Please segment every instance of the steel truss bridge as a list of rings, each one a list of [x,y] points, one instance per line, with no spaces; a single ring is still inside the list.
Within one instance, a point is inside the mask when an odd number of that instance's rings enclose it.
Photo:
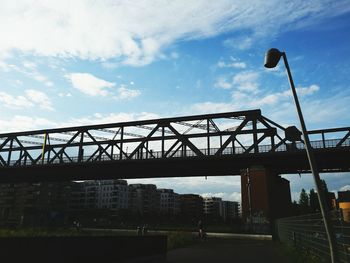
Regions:
[[[263,116],[260,110],[243,111],[137,121],[31,131],[0,134],[0,182],[51,181],[120,178],[143,178],[220,175],[239,175],[241,169],[259,165],[280,173],[294,173],[309,172],[309,167],[303,141],[289,142],[286,136],[286,128]],[[315,152],[319,168],[323,172],[350,171],[350,127],[308,131]]]

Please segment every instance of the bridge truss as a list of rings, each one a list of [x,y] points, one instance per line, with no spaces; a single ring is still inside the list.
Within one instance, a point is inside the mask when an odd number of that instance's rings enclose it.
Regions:
[[[251,110],[249,111],[233,112],[137,121],[52,129],[0,134],[0,176],[2,171],[10,172],[16,169],[35,166],[48,167],[67,165],[77,165],[103,163],[115,163],[129,161],[137,161],[198,158],[203,160],[207,158],[219,158],[223,156],[246,156],[297,151],[304,150],[303,141],[292,142],[288,141],[285,134],[286,128],[274,122],[261,114],[261,110]],[[350,143],[350,127],[309,131],[314,149],[349,151]]]

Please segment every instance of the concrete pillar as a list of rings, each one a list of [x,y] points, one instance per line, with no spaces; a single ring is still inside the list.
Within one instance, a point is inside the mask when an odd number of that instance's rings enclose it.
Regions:
[[[259,166],[255,166],[241,171],[241,184],[242,206],[242,217],[245,222],[249,222],[250,216],[250,207],[254,223],[271,223],[274,219],[284,217],[290,215],[291,199],[289,181],[281,177],[277,174]]]

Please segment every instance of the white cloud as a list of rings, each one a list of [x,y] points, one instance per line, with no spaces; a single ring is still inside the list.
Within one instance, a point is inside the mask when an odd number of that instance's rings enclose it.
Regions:
[[[231,192],[233,193],[227,192],[220,192],[216,193],[202,193],[201,196],[204,197],[217,197],[222,198],[223,201],[232,201],[241,202],[241,193],[239,192]]]
[[[239,176],[208,176],[206,180],[204,176],[200,176],[196,177],[186,177],[186,181],[184,178],[166,178],[138,179],[128,180],[128,183],[135,183],[156,184],[158,188],[169,188],[174,189],[174,191],[181,194],[190,193],[201,194],[212,193],[213,195],[216,193],[221,193],[220,195],[226,200],[240,201],[240,197],[241,181]]]
[[[339,190],[340,191],[350,191],[350,185],[346,185],[342,186]]]
[[[214,84],[214,87],[219,88],[225,89],[229,89],[233,86],[232,85],[231,83],[227,81],[227,79],[223,77],[219,77]]]
[[[56,127],[57,125],[56,123],[50,120],[44,118],[36,117],[25,116],[19,115],[14,115],[16,116],[11,116],[11,118],[7,119],[0,118],[0,132],[15,132],[32,130],[42,128]]]
[[[4,61],[0,61],[0,69],[4,71],[5,72],[15,71],[20,73],[39,82],[40,82],[49,87],[55,86],[54,85],[52,81],[51,81],[45,76],[38,71],[38,66],[34,62],[25,60],[23,61],[22,62],[22,67],[12,64],[8,64]]]
[[[92,96],[106,96],[110,93],[107,89],[112,87],[115,86],[115,83],[109,82],[105,80],[96,77],[88,73],[72,73],[66,75],[67,79],[69,79],[73,86],[75,88],[87,95]]]
[[[4,92],[0,92],[0,102],[6,107],[14,109],[28,108],[34,106],[34,105],[29,99],[24,96],[13,96],[9,94]]]
[[[245,69],[246,67],[246,63],[242,62],[235,62],[227,63],[223,61],[219,61],[217,64],[218,67],[221,68],[228,68]]]
[[[0,11],[0,30],[1,34],[0,53],[6,53],[16,51],[44,56],[63,57],[67,58],[76,57],[83,59],[99,59],[104,60],[115,57],[119,57],[123,63],[138,66],[149,63],[161,55],[163,49],[176,41],[210,37],[228,31],[239,31],[246,30],[252,33],[242,41],[232,40],[230,42],[242,49],[250,47],[256,38],[264,36],[269,32],[269,38],[283,30],[289,30],[295,27],[302,27],[317,22],[322,19],[343,14],[350,10],[347,0],[332,1],[312,0],[308,1],[298,0],[291,2],[261,1],[255,0],[249,1],[239,0],[234,2],[230,0],[207,1],[203,0],[185,2],[181,0],[173,1],[152,1],[146,0],[134,2],[126,1],[120,1],[116,2],[107,0],[95,1],[90,0],[60,1],[44,1],[26,0],[20,1],[2,0]]]
[[[0,92],[0,102],[6,107],[14,109],[24,109],[32,107],[37,106],[43,109],[49,110],[53,110],[52,104],[50,98],[44,93],[40,91],[31,89],[29,89],[24,91],[24,95],[16,96],[14,96],[4,92]]]
[[[89,116],[78,118],[74,118],[66,122],[59,124],[60,127],[64,127],[82,125],[100,124],[107,123],[127,122],[130,121],[139,120],[156,119],[160,116],[154,113],[146,112],[136,112],[134,113],[114,113],[106,114],[96,113],[91,116]]]
[[[261,109],[263,115],[280,124],[286,127],[290,125],[296,125],[299,123],[296,112],[295,106],[293,100],[289,95],[289,90],[278,92],[266,92],[266,95],[261,96],[261,93],[255,94],[249,92],[233,90],[232,93],[232,99],[224,102],[217,102],[209,101],[193,104],[185,108],[184,112],[191,112],[194,114],[215,113],[219,112],[238,111],[256,109]],[[347,115],[350,98],[350,92],[346,90],[326,98],[319,99],[310,92],[302,93],[305,95],[299,97],[300,102],[302,107],[303,113],[308,129],[330,128],[339,127],[348,127],[348,121]],[[316,84],[312,84],[308,90],[315,92],[316,88],[310,88]],[[334,107],[335,100],[337,106]]]
[[[189,110],[185,110],[188,112],[191,112],[195,114],[213,113],[224,112],[229,112],[237,110],[237,108],[234,104],[228,103],[205,102],[204,102],[200,103],[196,103],[190,106]]]
[[[49,110],[53,110],[52,104],[50,99],[46,94],[42,92],[37,90],[29,89],[30,90],[25,90],[26,97],[32,102],[38,105],[40,108]]]
[[[243,91],[256,93],[259,91],[259,87],[258,83],[259,73],[257,72],[249,71],[245,71],[237,74],[233,77],[233,84],[236,85],[237,89]]]
[[[229,38],[223,41],[223,45],[230,48],[235,48],[240,50],[244,50],[248,49],[252,46],[253,42],[253,38],[251,37],[243,36],[245,37]]]
[[[302,96],[307,95],[311,95],[319,91],[320,87],[317,85],[313,84],[308,87],[302,87],[296,88],[297,90],[298,95]]]
[[[64,93],[62,92],[57,95],[62,98],[65,97],[72,97],[72,94],[70,93]]]
[[[121,100],[128,100],[139,96],[142,93],[138,90],[134,89],[129,89],[124,86],[121,86],[117,91],[117,96],[115,96],[116,99]]]
[[[160,117],[160,116],[154,113],[148,112],[137,112],[133,113],[116,113],[104,114],[96,113],[92,115],[78,118],[72,118],[60,122],[56,122],[45,118],[28,116],[22,115],[15,115],[10,118],[6,118],[0,117],[0,132],[3,133],[14,131],[22,131],[38,129],[45,129],[61,127],[72,127],[76,126],[96,124],[111,123],[124,122],[138,120],[156,119]],[[1,94],[0,97],[1,100]]]

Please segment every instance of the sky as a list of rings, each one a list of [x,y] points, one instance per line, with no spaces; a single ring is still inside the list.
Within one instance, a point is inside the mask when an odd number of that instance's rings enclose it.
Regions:
[[[256,109],[261,109],[263,115],[284,126],[298,125],[295,107],[289,92],[289,85],[283,64],[269,71],[263,67],[264,53],[273,46],[286,52],[300,99],[308,130],[349,126],[350,96],[350,3],[346,0],[296,0],[292,1],[270,0],[163,1],[83,0],[68,1],[0,0],[0,132],[27,130],[155,118]],[[158,187],[172,188],[179,193],[194,193],[219,196],[227,200],[240,201],[240,178],[236,176],[208,177],[129,180],[129,182],[155,183]],[[326,181],[330,191],[350,190],[350,173],[320,174]],[[292,199],[297,199],[302,187],[308,189],[313,188],[312,175],[288,175],[284,177],[291,181]]]

